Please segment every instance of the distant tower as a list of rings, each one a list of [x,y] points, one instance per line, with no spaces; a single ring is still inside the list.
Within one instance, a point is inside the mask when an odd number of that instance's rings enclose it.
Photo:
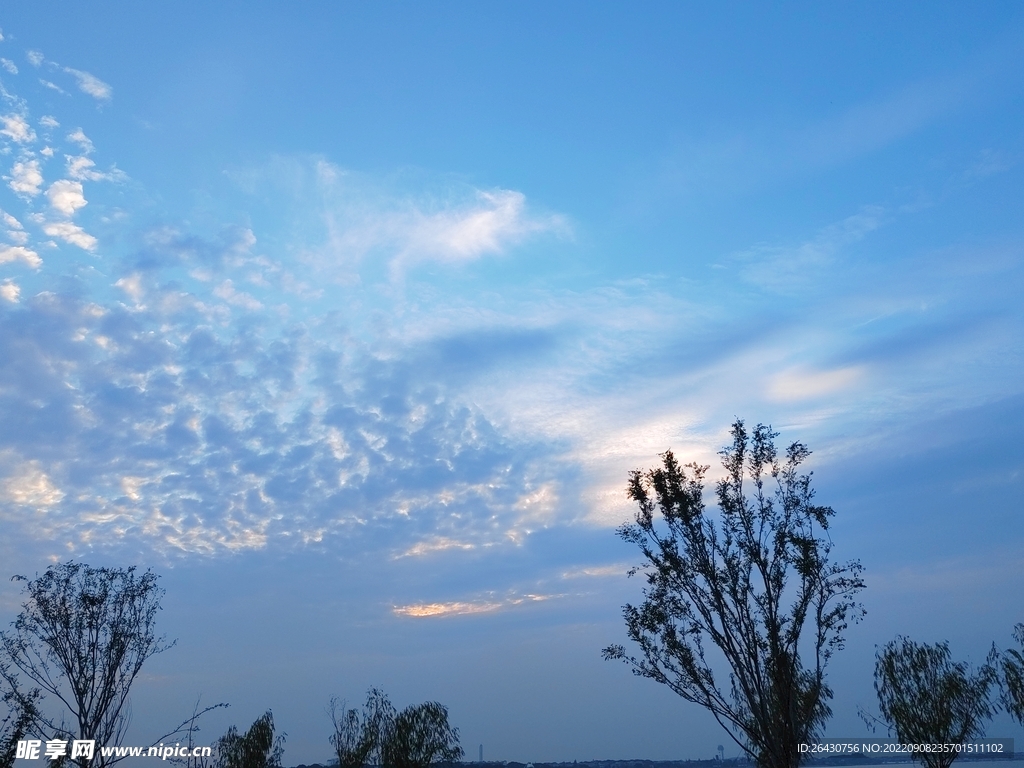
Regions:
[[[724,746],[720,744],[717,748],[718,756],[719,761],[724,761]]]
[[[481,743],[479,746],[479,762],[483,763],[483,746]]]

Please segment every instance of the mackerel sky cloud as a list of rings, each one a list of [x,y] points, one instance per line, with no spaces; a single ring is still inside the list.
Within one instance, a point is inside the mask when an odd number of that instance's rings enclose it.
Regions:
[[[180,644],[157,660],[135,696],[139,742],[203,698],[233,703],[221,726],[246,725],[269,707],[288,735],[286,765],[327,760],[325,705],[333,694],[359,701],[369,685],[383,686],[398,704],[435,698],[449,705],[471,757],[482,741],[489,760],[710,757],[724,737],[704,714],[599,658],[600,647],[623,639],[620,609],[641,587],[624,576],[637,557],[613,532],[629,515],[626,475],[666,451],[713,467],[736,416],[809,444],[820,502],[836,507],[835,550],[866,564],[868,621],[854,629],[834,673],[834,735],[862,734],[855,708],[870,705],[874,647],[901,632],[928,641],[945,639],[976,663],[1022,619],[1024,424],[1024,249],[1021,122],[1024,15],[1007,7],[940,12],[815,8],[804,21],[749,6],[736,15],[667,4],[627,10],[609,6],[402,8],[227,3],[208,8],[114,6],[97,14],[46,2],[3,11],[0,61],[0,554],[10,574],[38,572],[59,559],[154,568],[169,591],[161,627]],[[4,622],[17,613],[18,586],[1,579]],[[989,732],[1024,737],[1006,718]]]

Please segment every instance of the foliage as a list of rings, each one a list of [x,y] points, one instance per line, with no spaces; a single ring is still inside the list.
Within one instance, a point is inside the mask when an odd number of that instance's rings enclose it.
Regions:
[[[1013,636],[1019,645],[1020,649],[1009,649],[999,658],[1001,698],[1004,707],[1020,724],[1024,725],[1024,623],[1020,623],[1015,626]]]
[[[625,660],[637,675],[661,682],[686,700],[704,706],[761,768],[789,768],[800,763],[799,743],[812,741],[831,713],[824,670],[835,651],[842,649],[847,622],[860,620],[864,610],[853,598],[864,587],[860,562],[833,563],[827,529],[834,510],[814,504],[810,475],[798,474],[798,468],[811,452],[801,443],[793,443],[780,462],[771,428],[759,424],[750,436],[739,419],[731,427],[732,444],[721,451],[726,475],[716,486],[719,515],[709,514],[702,499],[707,465],[680,465],[671,451],[664,453],[662,467],[630,473],[628,496],[639,505],[634,520],[617,531],[624,540],[638,546],[646,562],[629,573],[642,572],[647,580],[642,605],[622,608],[629,638],[640,646],[640,658],[629,656],[620,644],[604,649],[604,658]],[[729,672],[728,694],[723,689],[707,654],[712,645],[723,655]],[[752,483],[748,496],[745,481]]]
[[[258,718],[244,735],[240,735],[234,726],[218,741],[216,768],[280,768],[285,734],[275,738],[272,712],[268,710],[265,714]]]
[[[94,740],[97,745],[114,746],[121,744],[130,717],[129,690],[147,658],[171,646],[155,635],[155,620],[164,591],[157,585],[157,576],[149,571],[137,575],[136,569],[94,568],[82,563],[68,562],[51,566],[44,574],[31,581],[23,577],[26,600],[10,631],[0,634],[1,649],[6,659],[0,670],[6,694],[24,705],[34,694],[23,691],[21,677],[25,678],[44,695],[51,695],[62,703],[66,711],[59,722],[42,715],[38,708],[33,709],[31,727],[54,737]],[[83,766],[90,763],[98,768],[117,762],[120,758],[102,756],[97,748],[94,760],[76,759]]]
[[[897,637],[876,654],[875,687],[883,720],[894,730],[901,744],[961,744],[983,735],[983,724],[995,711],[988,694],[997,677],[992,655],[976,674],[971,674],[967,663],[952,661],[948,643],[918,644],[905,637]],[[957,756],[956,752],[917,752],[913,756],[928,768],[947,768]]]
[[[460,761],[464,754],[459,742],[458,729],[449,725],[447,708],[435,701],[410,706],[400,712],[396,711],[386,695],[377,688],[370,690],[362,713],[354,709],[347,709],[336,698],[331,701],[330,713],[335,732],[331,739],[341,768],[357,768],[369,764],[398,768],[424,768],[430,764]]]
[[[0,723],[0,768],[13,768],[16,757],[17,742],[29,735],[29,730],[38,714],[36,704],[39,694],[37,690],[23,697],[17,696],[13,691],[8,691],[3,695],[3,699],[8,708],[8,713]]]

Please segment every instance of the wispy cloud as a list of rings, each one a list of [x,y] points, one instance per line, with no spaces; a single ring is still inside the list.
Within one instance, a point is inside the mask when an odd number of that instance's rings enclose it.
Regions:
[[[499,599],[485,599],[470,601],[460,601],[425,603],[419,603],[393,607],[392,611],[395,615],[413,618],[444,618],[469,615],[492,613],[505,610],[530,603],[541,602],[561,597],[561,595],[550,595],[530,594]]]
[[[80,90],[90,96],[101,101],[111,100],[113,91],[111,86],[90,73],[85,71],[75,69],[68,67],[63,67],[64,71],[74,77]]]

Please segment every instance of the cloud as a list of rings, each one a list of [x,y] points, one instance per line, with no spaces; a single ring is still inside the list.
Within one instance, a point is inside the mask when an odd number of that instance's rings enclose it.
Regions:
[[[72,132],[68,134],[67,139],[80,145],[84,154],[89,154],[94,151],[94,147],[93,143],[85,134],[81,128],[77,128]]]
[[[46,235],[58,238],[87,251],[94,251],[98,243],[97,239],[86,232],[79,226],[67,221],[47,222],[41,226]]]
[[[48,115],[44,115],[39,121],[42,126],[48,128],[54,128],[59,127],[60,123],[53,117]]]
[[[616,564],[575,569],[561,573],[562,579],[590,578],[605,578],[612,577],[621,578],[630,569],[631,565],[624,563],[618,563]]]
[[[538,220],[530,219],[525,215],[525,197],[521,192],[498,190],[493,192],[478,192],[476,202],[455,209],[429,213],[417,210],[411,212],[405,224],[405,241],[396,261],[402,264],[410,264],[418,261],[431,260],[452,263],[473,260],[485,254],[499,253],[530,234],[552,229],[560,225],[557,219]]]
[[[63,95],[67,95],[65,91],[59,86],[51,81],[40,79],[39,81],[43,86],[47,88]]]
[[[31,65],[38,68],[45,60],[45,58],[41,52],[37,50],[30,50],[26,52],[26,57]]]
[[[0,135],[4,135],[16,142],[24,144],[36,141],[36,135],[26,121],[24,117],[18,114],[10,114],[5,116],[0,116],[0,122],[2,122],[4,127],[0,130]]]
[[[15,192],[22,195],[35,196],[39,194],[43,179],[38,160],[17,161],[12,167],[10,179],[7,185]]]
[[[741,272],[744,279],[772,291],[784,291],[803,288],[817,281],[821,269],[830,265],[842,249],[861,240],[881,225],[884,211],[879,207],[870,205],[858,213],[825,227],[812,239],[791,247],[760,245],[737,254],[733,259],[744,265]]]
[[[83,92],[99,100],[109,100],[112,96],[112,90],[111,86],[93,75],[87,72],[67,67],[64,67],[64,71],[72,75],[77,81],[79,89]]]
[[[11,303],[18,303],[20,295],[20,287],[15,283],[8,279],[3,282],[0,286],[0,298]]]
[[[44,508],[51,507],[60,503],[65,495],[59,488],[55,486],[50,477],[40,469],[38,462],[29,462],[20,467],[16,475],[4,481],[0,494],[9,503],[36,508]]]
[[[828,371],[811,371],[799,368],[785,370],[772,378],[769,387],[769,397],[777,401],[785,402],[815,399],[833,395],[849,388],[863,378],[865,372],[862,367],[847,367]]]
[[[232,280],[227,279],[214,289],[213,294],[230,304],[251,311],[258,311],[263,309],[263,304],[249,294],[235,289]]]
[[[395,615],[413,618],[445,618],[449,617],[489,613],[500,611],[527,603],[544,601],[559,597],[562,595],[531,595],[496,600],[458,601],[447,602],[421,603],[393,607],[392,611]]]
[[[46,195],[52,208],[63,215],[70,217],[74,215],[76,211],[85,206],[87,202],[84,197],[82,184],[76,181],[65,180],[57,180],[48,188]]]
[[[42,260],[35,251],[23,246],[10,246],[0,245],[0,263],[6,263],[18,261],[22,261],[31,268],[38,269],[42,264]]]
[[[369,255],[389,263],[393,277],[399,277],[414,265],[429,262],[453,265],[468,263],[488,255],[500,254],[541,233],[568,234],[570,229],[564,216],[531,214],[524,193],[512,190],[483,190],[459,186],[433,196],[411,196],[406,193],[382,191],[367,179],[320,160],[311,164],[295,163],[293,167],[267,169],[264,173],[313,178],[327,236],[323,249],[323,260],[332,262],[335,268],[354,268]],[[253,178],[243,178],[243,184],[251,187],[256,183]]]
[[[0,58],[0,64],[5,70],[11,74],[18,74],[18,69],[14,62],[8,59],[4,58]]]
[[[418,542],[403,552],[396,556],[396,558],[413,557],[419,557],[439,552],[454,550],[472,550],[477,546],[470,542],[460,541],[446,537],[437,537],[435,536],[423,541]]]

